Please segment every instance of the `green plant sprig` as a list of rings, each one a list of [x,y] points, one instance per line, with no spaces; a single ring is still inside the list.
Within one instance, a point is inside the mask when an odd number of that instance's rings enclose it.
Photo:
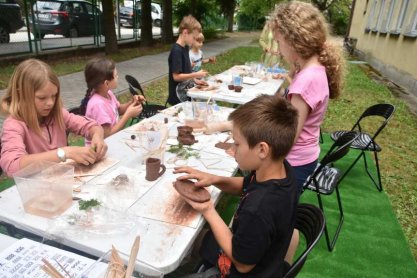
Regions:
[[[197,158],[201,157],[200,156],[198,152],[194,150],[189,147],[184,146],[181,144],[177,144],[179,145],[171,145],[169,149],[168,148],[168,152],[173,153],[175,153],[177,156],[182,158],[187,159],[193,156]]]
[[[79,210],[89,210],[95,207],[99,207],[101,204],[101,202],[96,199],[92,199],[88,200],[80,200],[79,203]]]

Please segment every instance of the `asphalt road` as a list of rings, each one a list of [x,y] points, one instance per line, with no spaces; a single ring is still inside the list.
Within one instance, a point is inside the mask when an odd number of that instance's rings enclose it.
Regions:
[[[14,34],[10,34],[10,43],[6,44],[0,44],[0,55],[4,55],[16,53],[25,53],[30,52],[29,36],[31,38],[32,52],[34,52],[37,46],[38,51],[67,47],[73,47],[87,45],[95,45],[94,38],[95,37],[66,38],[61,35],[46,35],[45,38],[39,41],[34,41],[33,35],[27,31],[27,27],[24,27]],[[121,27],[120,30],[116,27],[116,34],[119,40],[134,40],[140,38],[140,30],[135,30],[131,28],[127,28]],[[152,29],[154,38],[158,38],[161,34],[161,29],[157,26]],[[105,41],[104,36],[100,36],[99,44],[104,44]],[[175,28],[173,33],[177,32],[177,28]]]

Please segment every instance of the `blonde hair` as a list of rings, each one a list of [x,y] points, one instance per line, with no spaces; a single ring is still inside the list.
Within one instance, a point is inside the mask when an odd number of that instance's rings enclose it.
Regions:
[[[272,13],[270,22],[273,32],[279,32],[299,56],[306,60],[314,55],[319,55],[319,62],[325,67],[330,91],[330,98],[337,98],[339,95],[343,86],[344,66],[345,62],[342,53],[342,49],[334,44],[328,41],[328,26],[325,19],[318,9],[308,3],[294,1],[278,5]]]
[[[202,41],[203,43],[205,38],[203,34],[203,33],[200,32],[199,35],[194,39],[197,41],[201,43]]]
[[[202,29],[201,25],[198,20],[191,15],[190,15],[183,17],[183,18],[180,23],[179,28],[179,34],[181,34],[183,30],[187,30],[190,32],[196,31],[201,33]]]
[[[60,128],[65,129],[65,126],[62,114],[62,102],[60,96],[60,86],[58,78],[47,64],[37,59],[29,59],[20,63],[16,68],[11,78],[5,95],[2,100],[2,109],[11,116],[16,119],[25,122],[27,126],[40,136],[42,136],[41,130],[35,105],[35,93],[46,85],[48,81],[57,87],[57,91],[56,100],[53,109],[48,117],[50,121],[53,118]]]

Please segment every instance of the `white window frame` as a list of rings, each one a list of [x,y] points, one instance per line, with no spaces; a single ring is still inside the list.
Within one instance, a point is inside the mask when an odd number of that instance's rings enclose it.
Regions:
[[[401,33],[401,31],[403,27],[406,16],[407,10],[407,8],[409,4],[409,0],[403,0],[401,6],[398,16],[397,21],[395,28],[395,29],[391,30],[393,31],[393,33],[397,34]]]
[[[367,30],[371,30],[371,26],[373,22],[375,11],[378,1],[379,0],[374,0],[371,5],[372,5],[370,11],[367,24],[366,29]]]
[[[385,0],[381,0],[379,9],[378,14],[376,18],[375,23],[373,30],[376,31],[377,31],[381,30],[382,18],[383,20],[384,13],[383,13],[385,6]]]
[[[396,0],[391,0],[388,11],[387,16],[387,18],[386,25],[380,29],[382,29],[382,31],[386,32],[390,29],[393,17],[394,9],[396,2]]]

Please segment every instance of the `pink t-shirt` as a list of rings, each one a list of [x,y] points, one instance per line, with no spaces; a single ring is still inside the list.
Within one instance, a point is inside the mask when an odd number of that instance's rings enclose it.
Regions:
[[[16,119],[10,116],[6,118],[3,124],[1,140],[1,147],[0,167],[6,172],[8,176],[11,176],[20,169],[20,160],[24,155],[44,152],[57,149],[59,147],[67,146],[67,136],[66,131],[70,131],[76,134],[84,136],[89,136],[89,132],[90,128],[98,125],[95,121],[70,113],[66,110],[62,108],[62,113],[65,125],[65,129],[61,129],[52,118],[50,122],[41,124],[40,129],[41,127],[42,136],[40,136],[27,126],[25,122]]]
[[[301,166],[312,162],[319,158],[320,148],[318,141],[320,130],[320,126],[326,113],[329,97],[329,90],[327,77],[325,67],[320,65],[315,65],[306,68],[296,74],[289,88],[289,100],[294,93],[300,95],[310,108],[310,112],[305,122],[302,130],[296,142],[287,157],[287,159],[292,166]]]
[[[92,95],[89,100],[87,105],[86,112],[87,117],[95,120],[101,125],[108,124],[112,127],[117,123],[119,119],[119,115],[118,110],[120,106],[119,102],[116,98],[111,90],[108,91],[109,99],[105,98],[98,94],[93,91],[92,90]]]

